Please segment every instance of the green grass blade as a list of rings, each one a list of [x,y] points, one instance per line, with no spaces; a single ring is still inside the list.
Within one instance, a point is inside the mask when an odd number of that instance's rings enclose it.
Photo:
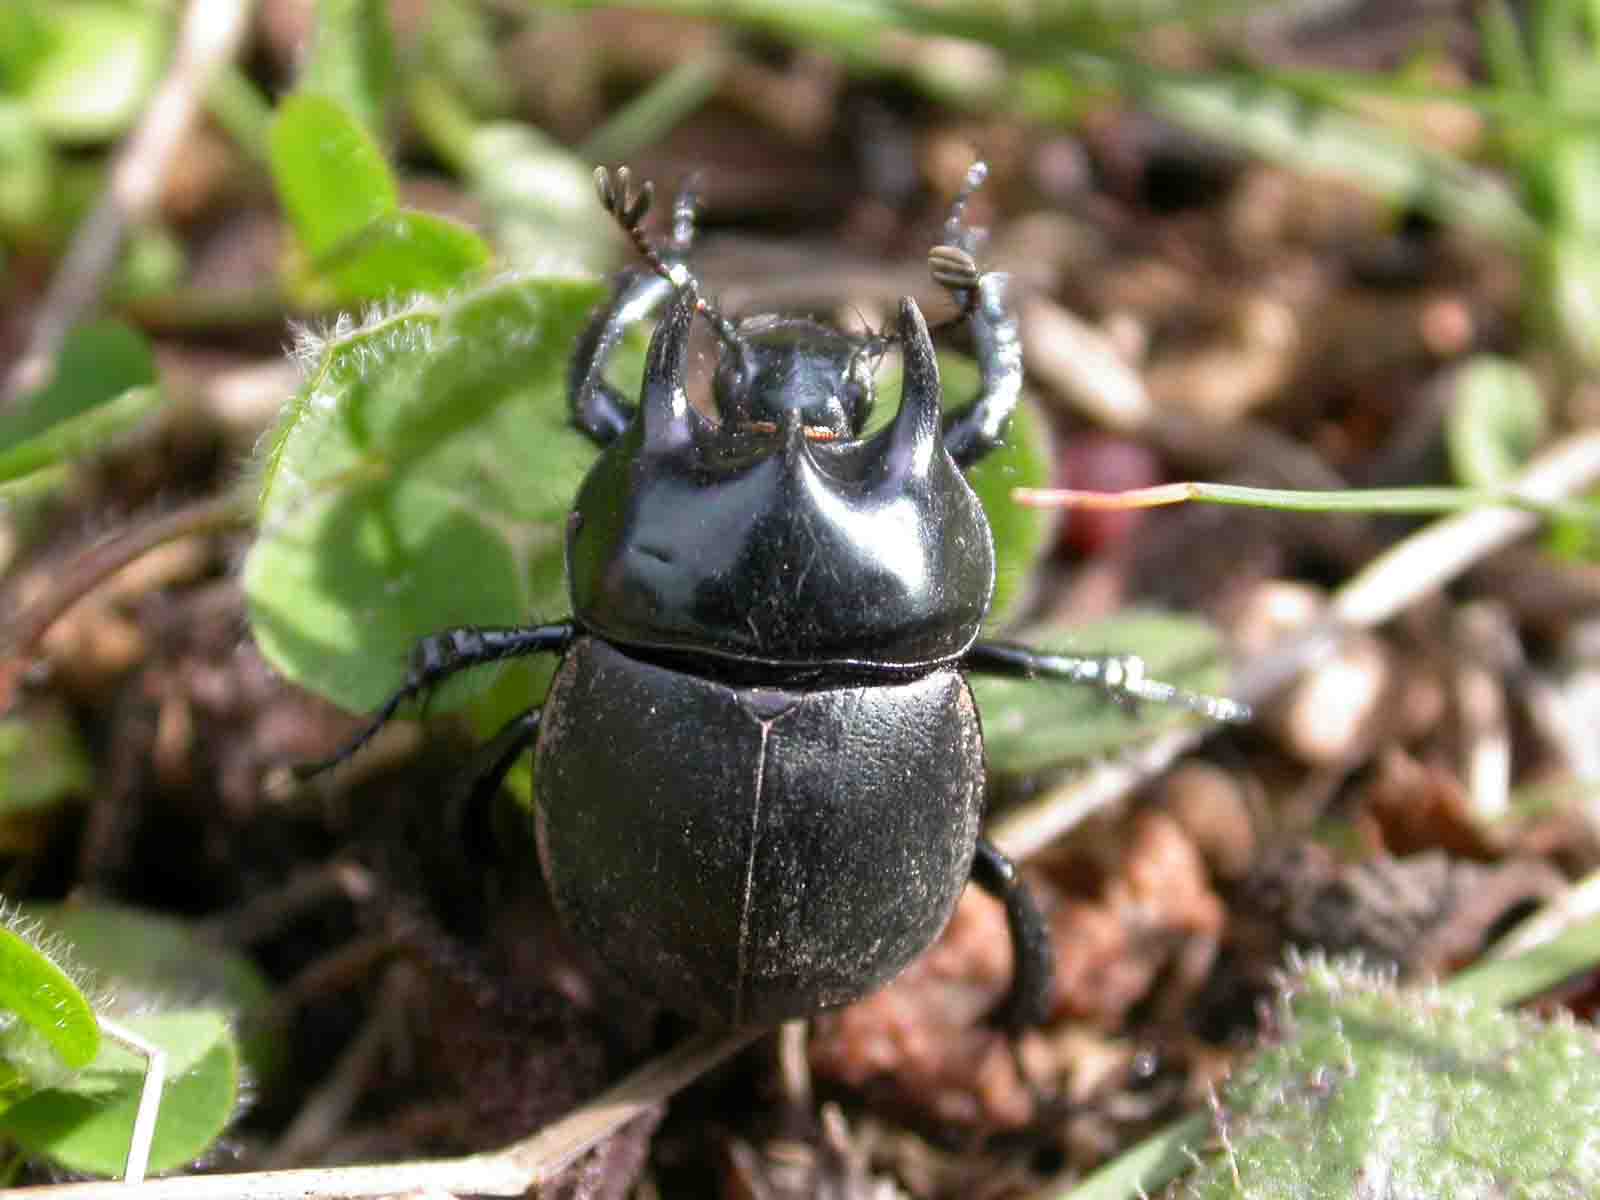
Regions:
[[[1193,1114],[1144,1139],[1078,1183],[1061,1189],[1048,1189],[1037,1194],[1032,1200],[1128,1200],[1146,1194],[1151,1194],[1195,1165],[1194,1153],[1211,1135],[1211,1123],[1207,1114]]]
[[[1600,525],[1600,503],[1589,501],[1548,501],[1501,489],[1438,487],[1313,491],[1261,488],[1203,482],[1184,482],[1119,493],[1104,493],[1056,489],[1016,488],[1012,494],[1017,503],[1033,507],[1128,509],[1197,502],[1285,511],[1377,515],[1423,515],[1460,512],[1493,507],[1515,508],[1551,519]]]
[[[1571,928],[1550,941],[1508,959],[1484,959],[1453,976],[1445,986],[1447,993],[1480,1003],[1506,1006],[1520,1003],[1539,995],[1578,973],[1593,969],[1600,961],[1600,920],[1592,920]]]

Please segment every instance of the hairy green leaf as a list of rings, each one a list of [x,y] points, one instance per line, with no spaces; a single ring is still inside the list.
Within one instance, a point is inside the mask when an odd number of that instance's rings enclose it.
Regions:
[[[48,1044],[68,1067],[81,1068],[94,1059],[100,1047],[100,1031],[93,1009],[81,990],[35,938],[25,936],[15,928],[0,926],[0,1011],[12,1014]],[[0,1057],[10,1057],[3,1053],[4,1045],[0,1045]]]
[[[1281,1032],[1224,1085],[1219,1108],[1221,1138],[1212,1139],[1204,1165],[1182,1193],[1196,1200],[1344,1197],[1374,1194],[1483,1200],[1513,1195],[1531,1200],[1558,1200],[1600,1194],[1600,1044],[1593,1029],[1569,1021],[1548,1023],[1434,991],[1398,988],[1347,967],[1311,964],[1288,988],[1275,1023]]]
[[[269,996],[268,985],[258,969],[240,954],[221,952],[216,945],[200,936],[189,921],[113,904],[99,903],[80,905],[28,904],[24,911],[48,933],[64,939],[73,949],[74,962],[100,976],[117,991],[161,995],[203,996],[222,1003],[235,1013],[246,1014],[258,1008]]]
[[[360,234],[368,225],[398,210],[398,190],[387,163],[373,137],[337,100],[321,95],[300,92],[281,102],[269,132],[269,153],[274,185],[299,242],[308,258],[314,261],[335,251],[342,244]]]
[[[316,302],[352,303],[414,293],[435,293],[455,287],[489,263],[489,247],[471,230],[444,217],[398,208],[397,186],[375,141],[346,108],[328,97],[303,93],[283,102],[268,135],[274,181],[304,256],[303,285]]]
[[[571,426],[565,389],[567,363],[578,334],[606,292],[599,280],[525,279],[495,283],[444,302],[420,304],[358,328],[340,329],[319,350],[312,376],[285,416],[267,466],[260,515],[260,535],[246,562],[244,580],[255,637],[272,662],[289,678],[354,710],[372,708],[399,685],[414,641],[432,630],[461,623],[506,624],[559,616],[566,611],[561,536],[567,507],[593,455],[591,444]]]
[[[144,1059],[107,1039],[93,1062],[58,1085],[35,1093],[0,1113],[0,1129],[29,1153],[46,1157],[69,1170],[117,1177],[123,1170],[145,1074]],[[238,1047],[224,1014],[215,1010],[196,1008],[122,1019],[140,1036],[161,1046],[168,1054],[168,1082],[163,1092],[148,1166],[157,1173],[192,1163],[209,1149],[225,1129],[238,1104],[240,1075]]]

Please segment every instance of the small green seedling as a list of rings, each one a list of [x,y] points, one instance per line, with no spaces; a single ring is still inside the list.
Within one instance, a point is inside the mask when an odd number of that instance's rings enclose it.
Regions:
[[[15,926],[0,928],[0,1010],[9,1011],[26,1030],[42,1038],[68,1069],[86,1068],[100,1053],[102,1036],[113,1040],[144,1057],[146,1068],[123,1171],[124,1182],[141,1182],[146,1172],[166,1072],[167,1052],[129,1028],[95,1013],[88,999],[50,953]],[[26,1051],[9,1063],[0,1055],[0,1067],[15,1075],[8,1090],[27,1087],[20,1077]],[[0,1047],[16,1040],[12,1037],[0,1035]]]
[[[110,907],[42,910],[24,915],[9,909],[0,932],[0,1010],[13,1018],[0,1027],[0,1133],[27,1153],[72,1171],[138,1181],[149,1171],[168,1171],[200,1158],[219,1137],[239,1102],[241,1052],[231,1028],[231,1013],[257,1003],[266,989],[252,969],[233,957],[202,949],[190,931],[175,922]],[[158,994],[163,984],[216,994],[215,1002],[190,1008],[116,1013],[101,983],[85,988],[79,979],[115,980],[129,996]],[[195,963],[203,963],[208,978],[194,978]]]
[[[343,304],[449,290],[487,266],[489,249],[473,230],[443,217],[400,207],[397,182],[370,132],[335,99],[301,92],[284,101],[277,110],[268,134],[270,166],[277,191],[296,237],[298,261],[291,283],[308,305]]]

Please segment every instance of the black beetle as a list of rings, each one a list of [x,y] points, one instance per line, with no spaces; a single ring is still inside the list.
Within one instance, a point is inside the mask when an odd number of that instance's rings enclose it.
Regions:
[[[313,773],[352,755],[403,704],[460,670],[511,657],[554,652],[562,659],[545,704],[516,718],[495,739],[473,796],[491,796],[519,755],[536,746],[539,857],[564,924],[634,987],[705,1025],[767,1024],[843,1004],[880,988],[930,945],[970,878],[1005,903],[1016,971],[1002,1017],[1015,1027],[1045,1018],[1053,961],[1045,924],[1012,862],[978,834],[985,779],[980,721],[963,671],[1096,682],[1123,698],[1176,699],[1216,716],[1237,715],[1218,702],[1143,680],[1137,658],[1072,659],[977,639],[994,589],[995,557],[986,515],[960,472],[996,446],[1022,389],[1022,357],[1005,275],[979,272],[963,205],[985,172],[974,165],[929,264],[971,325],[982,375],[979,396],[946,421],[931,334],[914,300],[902,299],[895,333],[853,336],[802,317],[762,315],[732,322],[705,301],[683,261],[693,235],[693,198],[680,196],[664,254],[640,232],[653,193],[622,170],[595,172],[601,200],[632,238],[651,270],[626,272],[578,345],[569,378],[574,422],[603,448],[569,514],[566,551],[573,616],[555,625],[447,629],[420,642],[405,682],[360,737]],[[636,409],[603,376],[625,328],[662,307]],[[714,421],[690,405],[684,382],[690,327],[698,312],[719,338]],[[861,436],[873,399],[872,366],[891,344],[903,354],[904,398],[894,422],[875,436]]]

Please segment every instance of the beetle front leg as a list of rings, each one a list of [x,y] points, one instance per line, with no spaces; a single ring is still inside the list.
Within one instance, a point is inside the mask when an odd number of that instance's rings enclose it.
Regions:
[[[1244,723],[1251,718],[1250,706],[1228,698],[1193,692],[1147,676],[1145,661],[1137,655],[1072,656],[1047,653],[1023,645],[1001,642],[979,642],[970,647],[961,660],[962,669],[1007,678],[1059,680],[1098,687],[1113,699],[1126,704],[1153,703],[1178,706],[1217,721]]]
[[[970,167],[945,224],[942,243],[929,251],[928,262],[933,279],[948,291],[960,311],[955,321],[970,320],[980,372],[980,389],[972,403],[947,419],[943,435],[948,452],[963,471],[1000,445],[1005,426],[1020,399],[1023,377],[1023,362],[1018,321],[1009,297],[1009,276],[998,272],[981,272],[976,259],[985,233],[965,223],[966,202],[987,178],[987,165],[980,160]]]
[[[1014,959],[1012,987],[997,1014],[999,1021],[1013,1031],[1044,1024],[1048,1017],[1054,977],[1054,954],[1047,923],[1013,861],[986,839],[980,837],[973,862],[972,881],[1004,904]]]
[[[652,316],[673,291],[671,282],[653,273],[630,270],[619,275],[611,302],[599,309],[579,339],[569,368],[568,387],[573,420],[578,429],[600,446],[606,446],[628,428],[636,410],[605,377],[605,372],[629,325]]]
[[[322,773],[346,761],[366,745],[408,700],[415,699],[461,671],[503,660],[542,653],[563,653],[576,635],[576,627],[570,623],[522,627],[454,627],[423,638],[415,647],[404,684],[376,711],[368,727],[334,755],[321,761],[296,766],[295,774],[303,779]]]
[[[628,269],[617,276],[611,300],[598,310],[579,339],[569,367],[568,390],[575,425],[598,445],[606,446],[628,427],[636,409],[604,375],[629,325],[651,318],[677,287],[666,271],[685,260],[694,240],[697,199],[690,182],[685,184],[673,204],[671,237],[661,250],[650,253],[651,269]],[[650,207],[652,192],[648,181],[635,188],[628,168],[622,167],[613,173],[601,168],[596,171],[595,182],[602,203],[643,251],[650,251],[640,227]]]
[[[970,317],[980,373],[980,391],[971,404],[948,419],[943,433],[946,447],[959,468],[966,470],[1001,444],[1004,429],[1020,399],[1023,379],[1023,360],[1018,320],[1008,298],[1010,277],[1000,272],[986,272],[973,279]],[[936,253],[949,247],[936,247]]]

